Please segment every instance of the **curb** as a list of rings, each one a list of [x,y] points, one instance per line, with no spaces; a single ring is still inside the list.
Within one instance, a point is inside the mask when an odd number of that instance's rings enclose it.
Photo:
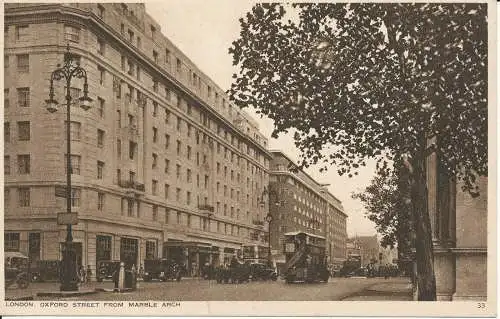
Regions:
[[[34,300],[34,299],[33,295],[29,295],[31,296],[16,297],[10,298],[5,298],[5,301],[21,301]]]
[[[95,294],[99,292],[96,288],[95,290],[84,291],[66,292],[40,292],[36,294],[39,297],[70,297],[88,295]]]

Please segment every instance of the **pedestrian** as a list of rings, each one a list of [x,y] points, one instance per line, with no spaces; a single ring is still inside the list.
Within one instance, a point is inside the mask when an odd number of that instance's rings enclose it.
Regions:
[[[92,271],[90,265],[87,266],[86,275],[86,283],[89,285],[91,283]]]
[[[86,274],[85,273],[85,269],[83,265],[80,265],[79,270],[78,276],[80,283],[85,283],[85,278]]]
[[[140,264],[139,272],[138,279],[139,277],[142,281],[144,274],[144,269],[143,264]]]

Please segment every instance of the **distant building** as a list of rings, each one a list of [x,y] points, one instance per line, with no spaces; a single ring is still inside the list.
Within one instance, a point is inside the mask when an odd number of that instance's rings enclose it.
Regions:
[[[372,260],[379,261],[379,242],[377,238],[377,234],[372,236],[359,236],[353,237],[348,239],[348,242],[353,244],[358,247],[359,247],[361,256],[361,264],[364,265],[368,264]]]
[[[294,231],[301,231],[326,237],[326,248],[330,263],[336,262],[340,263],[346,259],[346,242],[347,238],[346,223],[347,217],[340,201],[326,189],[325,185],[318,183],[305,172],[300,170],[296,172],[289,169],[290,165],[297,166],[281,151],[271,151],[272,157],[270,166],[269,201],[269,211],[273,218],[271,225],[271,245],[274,252],[282,254],[284,233]]]

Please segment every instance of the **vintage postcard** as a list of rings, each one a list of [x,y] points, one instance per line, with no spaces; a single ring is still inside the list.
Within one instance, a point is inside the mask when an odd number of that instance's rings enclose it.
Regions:
[[[5,2],[3,10],[3,195],[2,208],[3,251],[1,315],[333,316],[496,316],[496,142],[496,5],[493,1],[425,2],[293,2],[170,0],[154,2]]]

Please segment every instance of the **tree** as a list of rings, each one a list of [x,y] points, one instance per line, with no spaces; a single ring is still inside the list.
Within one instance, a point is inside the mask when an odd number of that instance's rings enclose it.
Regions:
[[[368,219],[375,223],[377,232],[382,235],[381,246],[394,248],[397,244],[398,252],[398,262],[402,270],[406,265],[405,260],[411,252],[414,229],[411,214],[410,216],[411,209],[409,206],[409,195],[405,186],[405,176],[394,171],[389,174],[382,172],[374,177],[369,185],[363,191],[352,194],[352,198],[361,200],[365,209]]]
[[[233,101],[240,107],[251,106],[274,121],[273,138],[293,128],[295,144],[301,152],[301,167],[321,163],[321,169],[336,166],[339,174],[355,174],[368,158],[375,158],[379,170],[391,171],[391,162],[398,169],[404,164],[409,173],[411,211],[415,221],[419,300],[436,300],[430,223],[428,211],[424,161],[429,152],[436,151],[444,167],[463,184],[463,191],[478,192],[475,182],[476,174],[487,175],[487,35],[486,4],[458,4],[306,3],[289,6],[285,4],[258,4],[240,20],[241,32],[229,50],[233,57],[233,64],[239,68],[229,92]],[[428,140],[435,142],[428,148]]]

